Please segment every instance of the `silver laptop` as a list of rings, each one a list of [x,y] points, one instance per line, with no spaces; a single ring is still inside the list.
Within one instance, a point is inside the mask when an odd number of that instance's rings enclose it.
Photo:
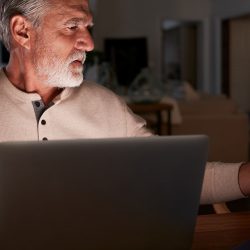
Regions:
[[[208,141],[206,136],[174,136],[168,137],[135,138],[123,139],[94,139],[67,141],[0,143],[0,249],[7,250],[90,250],[109,250],[150,249],[154,250],[165,249],[190,249],[191,245],[198,208],[205,163],[207,154]]]

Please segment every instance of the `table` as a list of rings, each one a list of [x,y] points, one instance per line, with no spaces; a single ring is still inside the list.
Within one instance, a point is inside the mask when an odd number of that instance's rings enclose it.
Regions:
[[[155,114],[157,118],[157,133],[162,136],[162,132],[163,120],[162,118],[163,112],[167,112],[167,134],[170,135],[172,134],[172,123],[171,114],[173,107],[171,104],[163,103],[129,103],[128,105],[133,112],[139,115],[146,114]]]
[[[238,212],[236,213],[220,214],[202,215],[198,216],[197,221],[193,243],[192,249],[231,249],[244,243],[245,241],[250,240],[250,212]]]

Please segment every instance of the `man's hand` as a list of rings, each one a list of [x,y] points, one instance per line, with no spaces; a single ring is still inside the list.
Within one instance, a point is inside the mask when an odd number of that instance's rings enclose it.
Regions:
[[[247,196],[250,197],[250,161],[249,163],[245,163],[240,167],[239,174],[239,183],[242,193]]]

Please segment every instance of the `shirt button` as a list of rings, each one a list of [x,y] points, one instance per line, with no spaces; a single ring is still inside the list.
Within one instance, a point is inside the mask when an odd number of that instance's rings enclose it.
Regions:
[[[42,120],[41,123],[42,125],[46,125],[46,121],[44,120]]]
[[[48,138],[45,137],[41,140],[45,141],[48,141]]]
[[[41,104],[40,103],[39,101],[35,101],[35,105],[38,109],[39,108]]]

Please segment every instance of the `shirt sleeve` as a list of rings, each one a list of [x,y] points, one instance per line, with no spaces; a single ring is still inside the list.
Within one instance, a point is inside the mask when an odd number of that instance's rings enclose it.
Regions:
[[[223,202],[243,198],[245,197],[241,191],[239,185],[238,179],[239,169],[242,163],[228,163],[213,162],[205,164],[206,166],[203,184],[200,204],[209,204]]]
[[[137,115],[126,105],[124,106],[125,110],[126,117],[127,131],[127,136],[132,137],[143,137],[152,136],[153,134],[146,126],[146,121],[141,117]]]

